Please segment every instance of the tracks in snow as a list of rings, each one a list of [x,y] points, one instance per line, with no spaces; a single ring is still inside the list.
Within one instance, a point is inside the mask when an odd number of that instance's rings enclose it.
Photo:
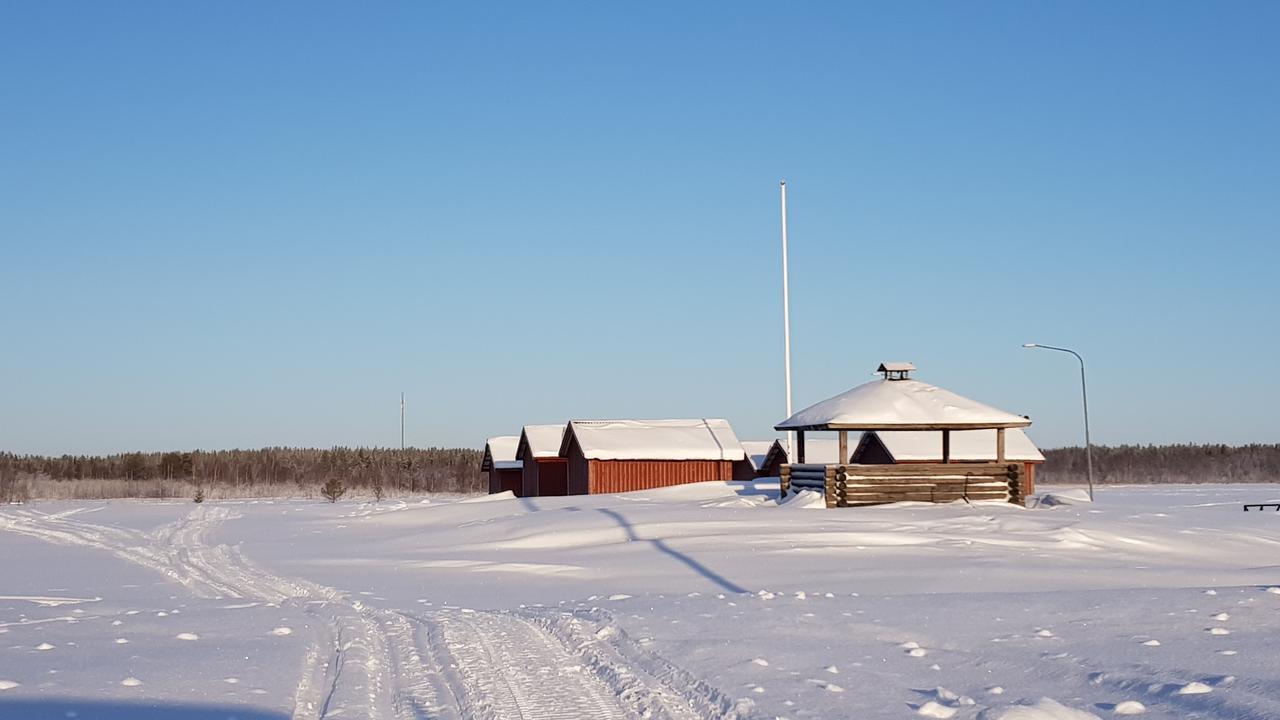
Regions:
[[[413,614],[369,606],[327,586],[273,575],[242,556],[238,548],[205,542],[208,531],[235,515],[226,507],[200,506],[183,519],[146,532],[86,522],[77,517],[83,509],[48,514],[29,509],[0,512],[0,529],[56,543],[103,550],[174,579],[199,597],[245,599],[294,607],[316,620],[317,631],[305,655],[295,699],[294,720],[335,720],[342,717],[375,720],[509,720],[631,719],[676,720],[750,717],[749,708],[735,705],[712,686],[635,644],[603,614],[555,614],[483,612],[452,609]]]

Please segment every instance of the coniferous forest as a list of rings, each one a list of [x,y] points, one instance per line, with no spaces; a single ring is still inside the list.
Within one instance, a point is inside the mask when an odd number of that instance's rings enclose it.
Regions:
[[[34,456],[0,452],[0,503],[36,499],[85,499],[114,497],[193,498],[198,492],[202,499],[257,497],[321,497],[321,487],[334,480],[353,497],[411,496],[426,493],[474,493],[485,491],[484,475],[479,471],[481,452],[473,449],[450,448],[406,449],[337,447],[329,449],[291,448],[150,453],[126,453],[103,456]],[[1239,445],[1094,446],[1095,482],[1103,484],[1150,483],[1239,483],[1280,482],[1280,444]],[[1087,458],[1081,446],[1045,450],[1046,462],[1038,472],[1038,485],[1085,483]]]
[[[1280,482],[1280,444],[1254,444],[1242,446],[1180,444],[1176,445],[1147,445],[1093,446],[1092,451],[1096,483],[1119,484],[1144,483],[1243,483]],[[1087,482],[1086,452],[1082,446],[1043,450],[1047,460],[1038,472],[1037,484],[1074,484]]]
[[[322,486],[335,479],[356,496],[411,495],[426,493],[474,493],[485,488],[479,468],[482,452],[471,449],[447,448],[344,448],[319,449],[278,447],[255,450],[232,450],[47,457],[0,452],[0,503],[29,498],[83,499],[101,497],[193,497],[197,490],[210,499],[273,496],[318,497]]]

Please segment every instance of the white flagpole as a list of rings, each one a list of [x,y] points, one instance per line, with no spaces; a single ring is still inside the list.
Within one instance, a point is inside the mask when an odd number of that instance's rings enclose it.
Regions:
[[[401,434],[400,443],[402,452],[405,448],[405,427],[404,423],[405,419],[405,399],[404,394],[402,391],[400,401],[400,416]]]
[[[780,182],[781,200],[782,275],[783,289],[784,337],[784,363],[785,383],[786,417],[790,417],[793,413],[792,404],[791,349],[789,297],[788,245],[787,222],[786,183],[784,179]],[[795,462],[795,432],[788,432],[788,462]]]

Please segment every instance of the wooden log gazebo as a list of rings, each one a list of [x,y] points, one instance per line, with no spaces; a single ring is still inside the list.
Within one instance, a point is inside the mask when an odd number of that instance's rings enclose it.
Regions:
[[[791,491],[812,490],[823,492],[827,507],[863,506],[902,501],[950,502],[956,500],[1004,500],[1021,506],[1024,502],[1018,463],[1006,460],[1005,430],[1030,426],[1030,419],[992,407],[907,376],[916,369],[911,363],[882,363],[877,371],[884,376],[802,410],[774,427],[779,431],[796,432],[795,462],[781,466],[781,495],[785,499]],[[890,464],[852,464],[849,431],[942,431],[942,459],[936,463]],[[995,461],[955,463],[951,456],[951,431],[995,430]],[[806,464],[805,436],[814,432],[836,432],[838,451],[835,463]]]

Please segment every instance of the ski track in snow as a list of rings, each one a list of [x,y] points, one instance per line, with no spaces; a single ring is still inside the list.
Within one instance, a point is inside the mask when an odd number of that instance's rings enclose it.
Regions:
[[[315,620],[294,698],[293,720],[363,719],[410,720],[433,717],[447,720],[566,719],[574,718],[680,720],[752,717],[750,706],[734,703],[712,686],[635,643],[602,612],[584,613],[489,612],[452,609],[410,613],[371,607],[328,586],[272,575],[241,555],[238,547],[206,544],[206,533],[235,515],[227,508],[205,505],[194,510],[184,518],[147,532],[85,522],[75,516],[92,509],[86,507],[49,514],[27,508],[0,514],[0,529],[54,543],[101,550],[176,580],[198,597],[269,603],[296,608]]]

